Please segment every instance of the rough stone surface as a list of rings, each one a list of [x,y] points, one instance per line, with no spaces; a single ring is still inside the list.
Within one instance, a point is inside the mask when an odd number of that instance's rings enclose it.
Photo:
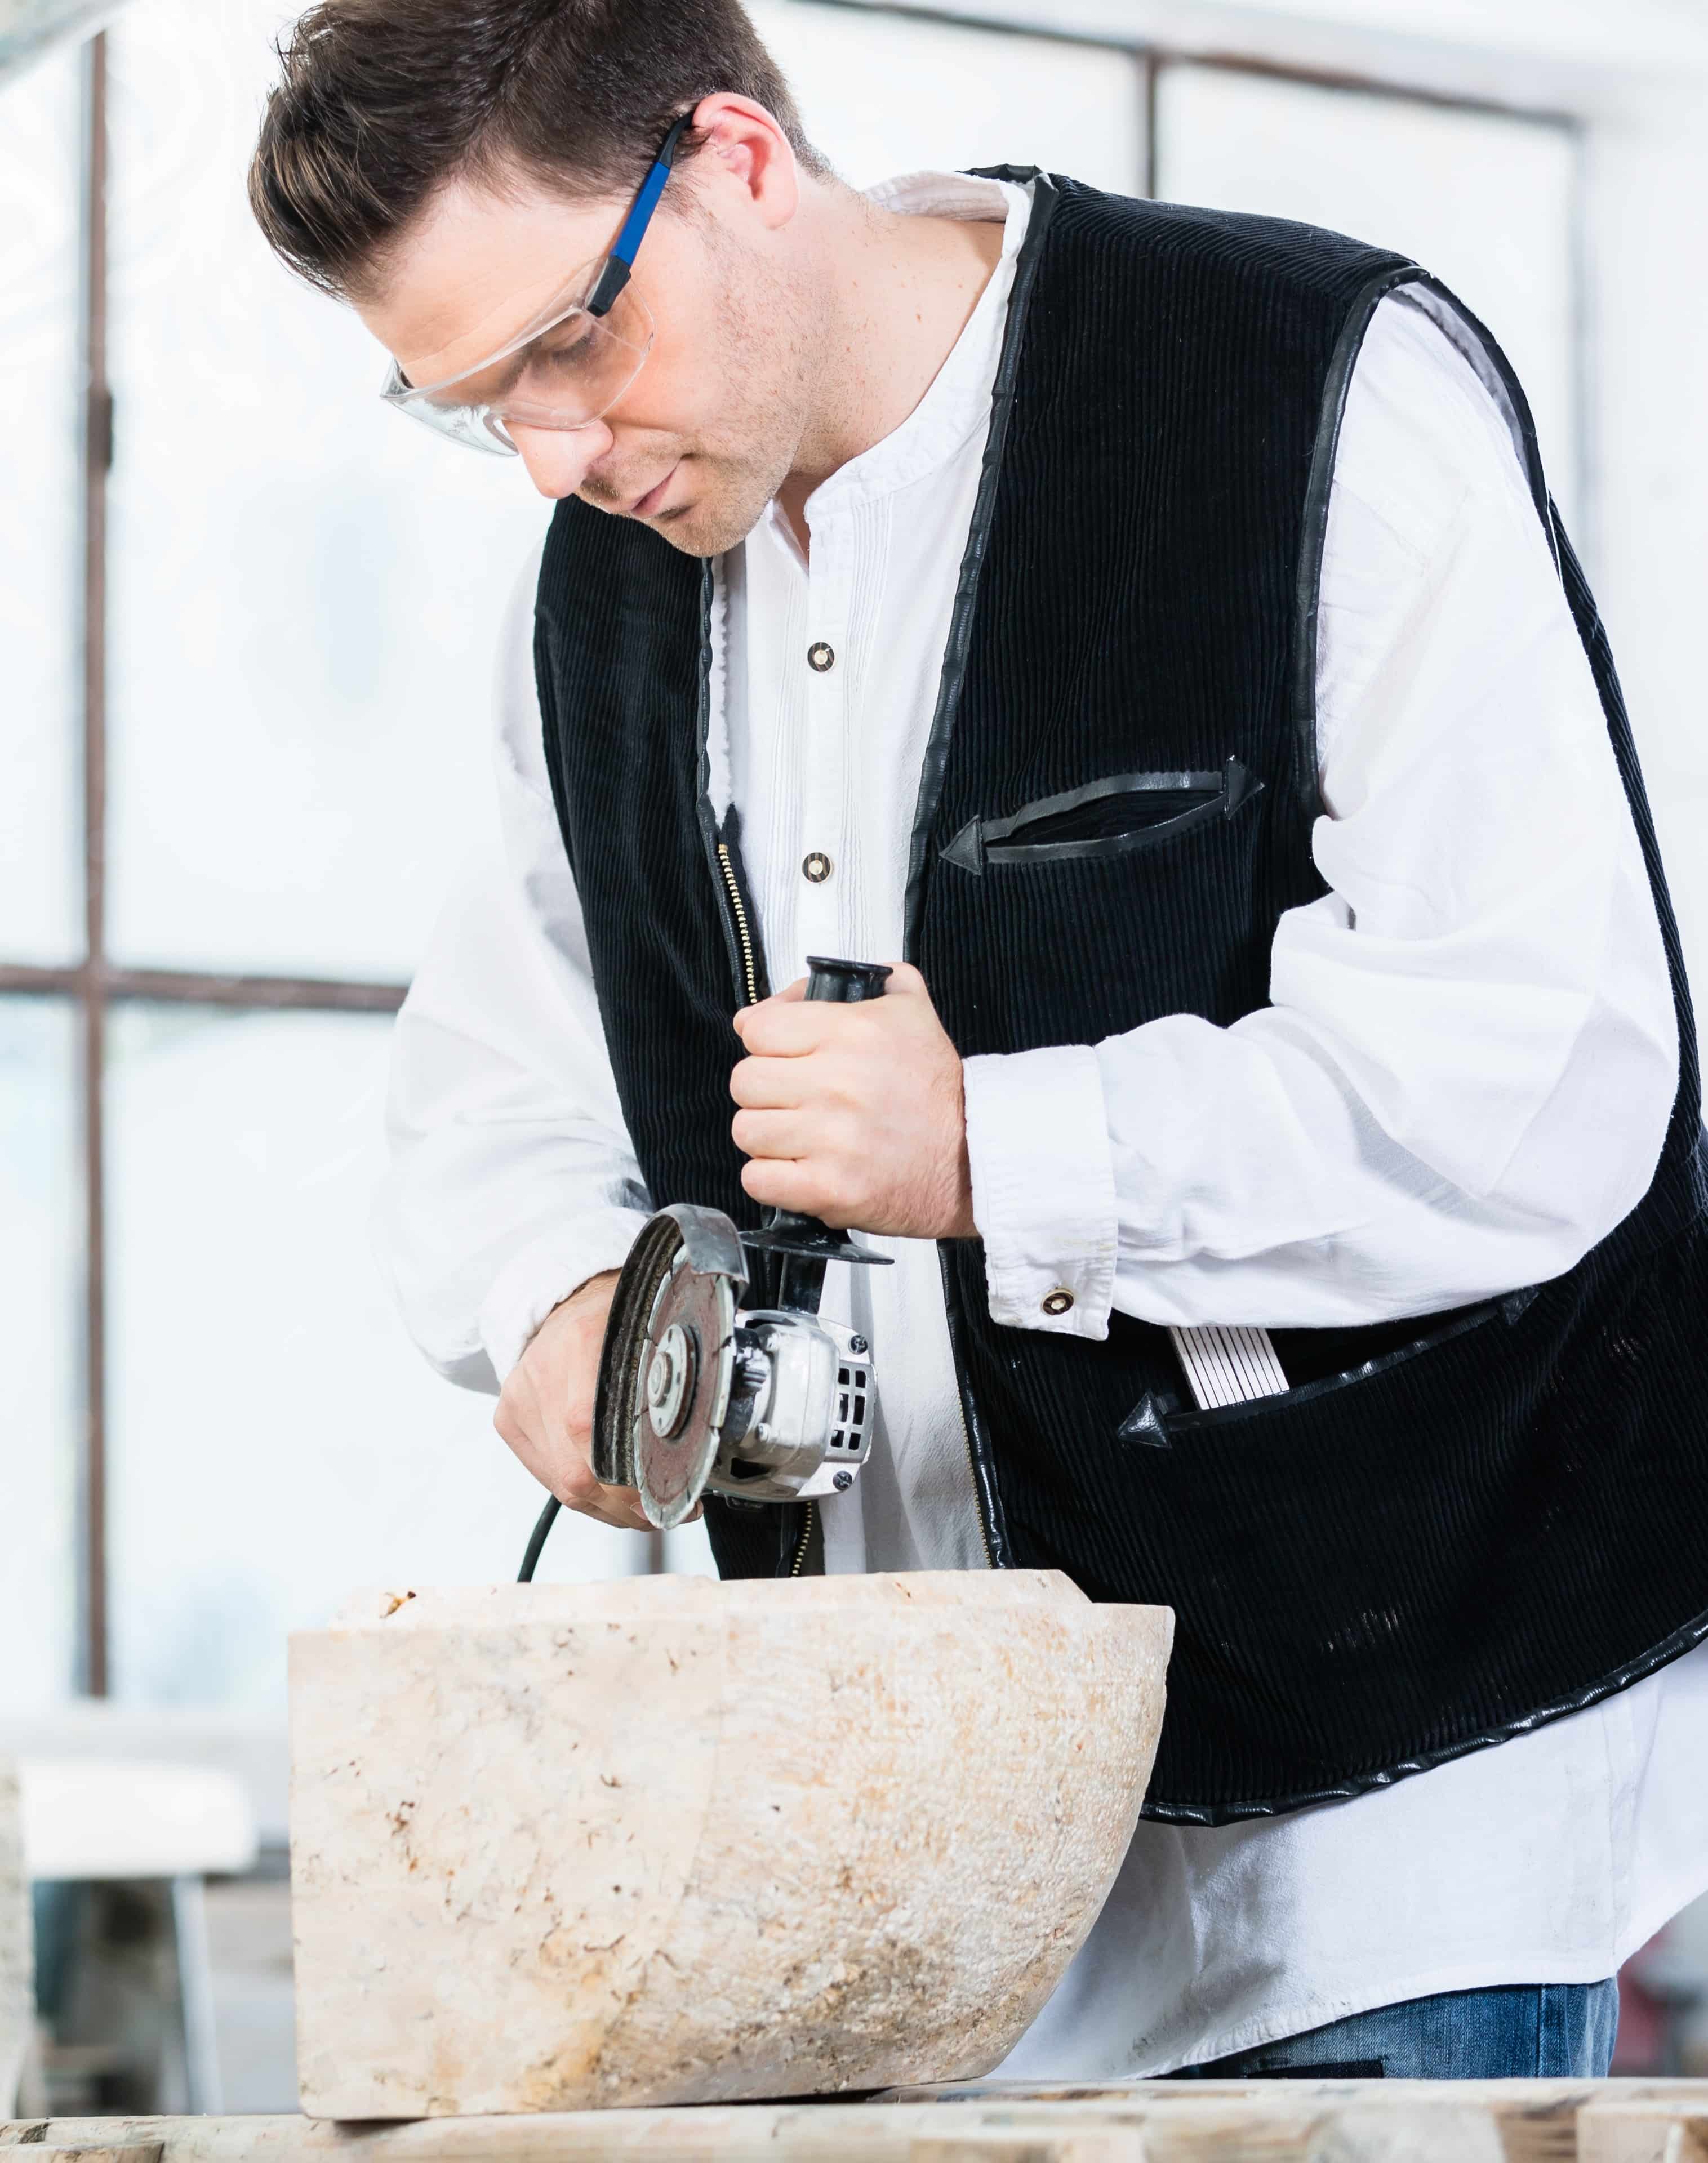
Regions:
[[[367,1595],[330,1628],[292,1641],[292,1871],[302,2107],[314,2116],[358,2118],[549,2111],[802,2095],[977,2076],[999,2062],[1037,2013],[1091,1926],[1132,1836],[1157,1741],[1173,1619],[1167,1610],[1094,1605],[1056,1574],[1007,1572],[730,1583],[681,1578]]]
[[[15,1766],[0,1761],[0,2117],[8,2116],[15,2105],[20,2074],[32,2040],[34,2019],[34,1967],[29,1891],[22,1850],[19,1791]]]

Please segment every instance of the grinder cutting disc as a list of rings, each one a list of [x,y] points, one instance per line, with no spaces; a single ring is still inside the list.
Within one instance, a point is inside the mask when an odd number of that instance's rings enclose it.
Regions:
[[[684,1521],[698,1501],[714,1461],[729,1408],[734,1361],[735,1293],[745,1274],[733,1226],[718,1212],[680,1207],[653,1217],[632,1248],[613,1297],[601,1360],[595,1424],[594,1468],[600,1479],[638,1487],[648,1521],[666,1530]]]

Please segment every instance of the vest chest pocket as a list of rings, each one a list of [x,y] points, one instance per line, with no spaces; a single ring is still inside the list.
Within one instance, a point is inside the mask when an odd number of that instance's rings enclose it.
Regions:
[[[1155,846],[1216,819],[1232,820],[1265,786],[1240,761],[1230,756],[1219,770],[1124,774],[1103,778],[1071,791],[1035,800],[1004,818],[969,820],[945,850],[941,860],[977,877],[1012,868],[1113,856]]]

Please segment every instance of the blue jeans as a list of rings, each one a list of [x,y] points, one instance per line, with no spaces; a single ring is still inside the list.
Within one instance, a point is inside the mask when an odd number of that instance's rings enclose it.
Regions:
[[[1174,2073],[1175,2079],[1241,2080],[1267,2077],[1491,2079],[1518,2077],[1588,2078],[1608,2074],[1619,2015],[1617,1982],[1610,1980],[1591,1985],[1515,1985],[1439,1994],[1381,2008]]]

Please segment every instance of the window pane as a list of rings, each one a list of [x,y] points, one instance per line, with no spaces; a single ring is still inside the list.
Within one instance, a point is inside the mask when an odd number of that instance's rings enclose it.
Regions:
[[[799,0],[757,0],[748,12],[792,84],[809,134],[851,183],[862,186],[900,172],[1014,162],[1064,171],[1098,186],[1128,192],[1140,190],[1144,169],[1142,74],[1133,55],[1112,49]]]
[[[548,515],[518,463],[456,451],[378,403],[383,357],[349,312],[294,283],[270,256],[249,217],[243,184],[262,92],[276,71],[268,44],[287,10],[258,0],[135,0],[113,30],[113,366],[118,407],[112,537],[112,945],[126,962],[388,976],[408,972],[466,836],[469,804],[486,804],[491,683],[501,606]]]
[[[104,0],[7,0],[0,8],[0,73],[20,67],[53,43],[71,36],[105,12]]]
[[[77,1161],[76,1024],[63,1002],[0,998],[0,1313],[5,1316],[7,1356],[0,1361],[0,1501],[8,1533],[0,1593],[0,1710],[30,1710],[67,1694],[74,1683],[77,1563],[76,1548],[78,1313],[82,1191]]]
[[[133,1006],[114,1016],[109,1074],[112,1546],[115,1692],[133,1701],[213,1703],[265,1716],[283,1706],[286,1631],[318,1622],[354,1588],[495,1581],[513,1577],[542,1495],[490,1428],[492,1402],[438,1380],[406,1339],[369,1252],[366,1219],[381,1160],[380,1121],[389,1024],[385,1018]],[[646,1541],[566,1515],[553,1531],[540,1576],[609,1578],[646,1565]]]
[[[1411,255],[1444,281],[1490,327],[1517,368],[1532,406],[1552,484],[1569,525],[1580,484],[1574,364],[1572,235],[1574,146],[1570,133],[1558,126],[1425,105],[1401,98],[1303,86],[1221,69],[1171,65],[1162,71],[1158,89],[1158,192],[1169,200],[1282,216],[1343,231]]]
[[[0,959],[57,961],[70,958],[80,936],[76,746],[77,743],[81,472],[80,343],[81,56],[75,50],[53,55],[14,81],[0,81],[0,410],[8,418],[0,438]]]

